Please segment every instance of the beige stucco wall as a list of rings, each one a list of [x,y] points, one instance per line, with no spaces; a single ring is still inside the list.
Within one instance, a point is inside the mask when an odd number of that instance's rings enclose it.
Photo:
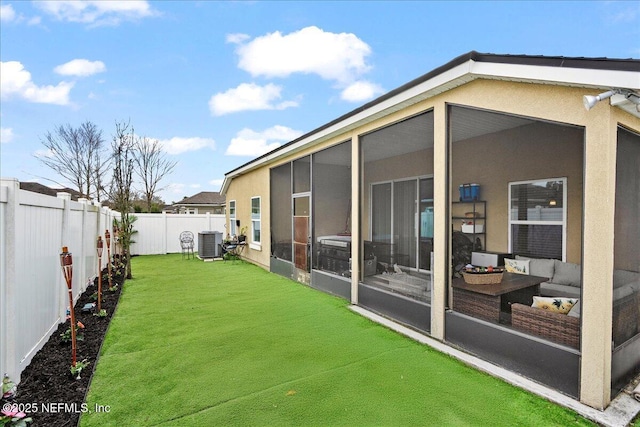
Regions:
[[[611,326],[612,306],[601,302],[612,300],[612,294],[616,129],[619,123],[640,133],[640,119],[609,105],[606,101],[598,103],[591,111],[586,111],[582,104],[582,95],[596,93],[599,89],[591,89],[491,80],[476,80],[469,83],[383,117],[350,131],[337,135],[315,146],[290,154],[271,165],[265,165],[245,175],[233,178],[227,193],[227,200],[237,200],[237,218],[248,225],[250,220],[250,197],[256,195],[263,195],[262,204],[263,238],[262,251],[246,250],[245,257],[266,268],[269,263],[269,200],[268,195],[269,167],[282,163],[430,109],[434,110],[434,179],[435,237],[434,290],[432,297],[432,335],[438,339],[444,339],[445,297],[449,274],[449,264],[445,250],[451,232],[447,228],[448,207],[445,202],[448,188],[451,192],[448,197],[456,200],[457,185],[465,180],[464,176],[448,177],[447,170],[449,161],[447,144],[446,109],[447,103],[473,107],[580,126],[584,128],[583,161],[584,169],[582,187],[584,199],[579,203],[578,164],[567,165],[572,171],[560,174],[550,167],[543,173],[548,177],[571,176],[569,208],[569,260],[583,264],[583,286],[581,367],[580,400],[596,409],[606,406],[610,400]],[[364,207],[357,204],[359,187],[354,185],[352,192],[354,207],[352,215],[354,230],[359,225],[357,212]],[[503,220],[499,211],[491,215],[491,227],[500,228]],[[496,241],[489,241],[489,248],[498,250],[504,247],[504,238],[498,236]],[[578,161],[579,153],[572,148],[565,154],[573,161]],[[499,150],[506,154],[514,147],[503,147]],[[538,175],[540,171],[534,170],[522,175]],[[355,163],[352,172],[356,177],[359,165]],[[492,151],[496,143],[486,140]],[[502,166],[507,167],[508,156],[504,157]],[[452,171],[464,170],[454,164]],[[490,197],[493,190],[488,186],[486,190]],[[359,240],[357,229],[353,239]],[[579,244],[581,229],[583,246]],[[357,246],[352,255],[358,257]],[[538,141],[545,145],[552,141]],[[357,302],[357,295],[351,297]]]
[[[261,168],[251,173],[234,178],[233,182],[226,194],[227,203],[232,200],[236,200],[236,220],[240,220],[241,228],[247,227],[247,244],[242,253],[242,257],[264,268],[269,269],[270,251],[270,242],[269,227],[270,221],[269,198],[269,169],[265,168]],[[251,242],[251,197],[261,196],[261,245],[258,247]],[[227,209],[226,217],[227,219],[227,229],[229,229],[229,214]]]
[[[454,143],[452,147],[452,175],[451,200],[457,200],[459,196],[458,185],[466,183],[478,183],[481,188],[481,199],[487,201],[486,226],[487,231],[485,249],[494,252],[508,252],[509,209],[508,202],[508,182],[567,177],[567,261],[580,264],[581,256],[583,170],[583,157],[584,131],[579,128],[553,125],[545,122],[537,122],[532,124]],[[459,231],[459,225],[456,221],[454,228]],[[470,211],[469,205],[463,208]]]

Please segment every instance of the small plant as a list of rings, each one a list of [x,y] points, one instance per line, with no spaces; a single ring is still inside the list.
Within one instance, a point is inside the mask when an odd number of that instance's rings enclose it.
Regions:
[[[26,416],[24,412],[18,410],[18,404],[3,404],[2,409],[0,413],[0,424],[4,426],[19,427],[24,427],[33,422],[31,418]]]
[[[101,317],[105,317],[107,316],[107,312],[106,309],[101,309],[98,313],[94,313],[94,316]]]
[[[20,410],[19,404],[12,402],[17,393],[17,386],[5,373],[2,383],[2,394],[0,397],[0,402],[2,406],[0,413],[0,425],[4,426],[21,427],[25,427],[33,420],[25,415],[27,414]]]
[[[114,284],[114,285],[108,288],[108,291],[113,292],[117,291],[118,287],[118,284]]]
[[[81,373],[90,363],[87,359],[83,359],[82,361],[76,362],[75,366],[71,365],[70,368],[70,372],[75,379],[80,379],[80,375]]]
[[[2,399],[13,399],[15,396],[17,391],[17,387],[15,383],[9,378],[7,374],[5,374],[3,379],[2,382]]]
[[[82,322],[78,321],[75,328],[76,332],[76,338],[79,342],[84,340],[84,336],[82,332],[78,330],[80,330],[85,328],[84,324]],[[71,329],[72,328],[68,328],[66,331],[61,334],[60,335],[62,342],[70,342],[72,338]]]
[[[93,301],[97,301],[98,297],[98,293],[96,292],[95,292],[90,295],[90,299]]]

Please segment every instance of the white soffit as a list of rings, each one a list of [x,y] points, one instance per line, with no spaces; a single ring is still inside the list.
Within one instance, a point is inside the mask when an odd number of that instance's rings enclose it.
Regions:
[[[503,78],[507,80],[511,80],[535,83],[548,83],[569,86],[601,88],[615,88],[640,89],[640,73],[629,71],[610,70],[545,66],[536,66],[516,64],[510,64],[475,62],[470,71],[477,76],[490,79]]]

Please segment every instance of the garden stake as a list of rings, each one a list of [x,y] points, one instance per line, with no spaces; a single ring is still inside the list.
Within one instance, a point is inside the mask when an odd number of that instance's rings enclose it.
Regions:
[[[112,285],[111,266],[111,244],[110,246],[111,238],[110,233],[108,229],[105,232],[105,238],[107,247],[108,255],[108,277],[109,289],[112,289]]]
[[[103,244],[102,237],[98,235],[97,240],[97,245],[98,267],[98,291],[97,308],[99,314],[101,310],[102,281],[101,266],[101,261],[103,250]]]
[[[76,334],[75,327],[76,327],[72,289],[72,279],[73,267],[72,254],[68,252],[68,248],[63,245],[60,260],[63,273],[67,285],[70,305],[70,325],[72,345],[72,367],[76,367]]]

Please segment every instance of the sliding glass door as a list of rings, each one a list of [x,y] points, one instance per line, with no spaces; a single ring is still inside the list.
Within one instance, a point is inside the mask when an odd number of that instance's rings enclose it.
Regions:
[[[433,178],[413,179],[373,184],[371,188],[371,237],[374,242],[389,244],[389,258],[380,260],[403,267],[425,270],[430,270],[430,255],[432,250],[433,232]]]

